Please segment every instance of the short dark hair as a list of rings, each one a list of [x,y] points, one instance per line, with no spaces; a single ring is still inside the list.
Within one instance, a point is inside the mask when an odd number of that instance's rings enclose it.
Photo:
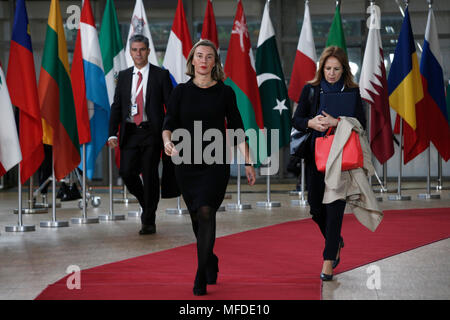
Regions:
[[[130,47],[133,42],[141,42],[145,44],[147,49],[149,49],[149,39],[145,36],[141,34],[136,34],[132,36],[131,36],[129,41],[130,43]]]

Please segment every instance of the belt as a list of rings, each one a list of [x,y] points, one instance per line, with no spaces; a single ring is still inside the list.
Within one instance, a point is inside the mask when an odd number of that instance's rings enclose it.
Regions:
[[[144,122],[142,122],[138,125],[137,125],[133,122],[127,122],[127,126],[128,125],[135,128],[147,129],[150,128],[150,122],[148,121]]]

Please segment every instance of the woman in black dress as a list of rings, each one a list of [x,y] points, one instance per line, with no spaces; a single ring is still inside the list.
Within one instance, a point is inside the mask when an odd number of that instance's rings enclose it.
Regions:
[[[206,295],[206,284],[216,284],[218,268],[218,257],[213,253],[216,225],[216,212],[223,201],[230,174],[229,162],[226,156],[226,149],[225,122],[227,129],[245,129],[237,106],[235,94],[231,87],[224,85],[222,81],[224,74],[217,51],[213,43],[207,40],[203,40],[195,44],[188,57],[186,73],[192,78],[187,82],[179,85],[172,91],[163,127],[163,137],[165,153],[169,156],[182,155],[185,160],[186,152],[191,153],[189,159],[175,166],[176,179],[190,214],[194,233],[197,239],[197,245],[198,267],[193,290],[194,295]],[[221,159],[212,163],[203,157],[205,149],[211,142],[202,140],[203,135],[208,129],[216,130],[220,135],[222,143],[220,150],[211,153],[214,159]],[[253,185],[255,181],[255,173],[250,156],[248,147],[244,136],[237,144],[241,152],[245,157],[246,164],[245,169],[249,184]],[[183,129],[189,133],[191,143],[187,150],[177,150],[172,140],[172,134],[177,129]],[[195,148],[195,144],[199,144],[202,139],[201,149]],[[201,136],[197,136],[200,129]]]
[[[312,218],[317,224],[325,240],[325,247],[323,253],[324,261],[320,278],[324,281],[330,281],[333,277],[333,270],[338,264],[340,260],[340,251],[344,246],[344,241],[340,234],[346,204],[345,200],[337,200],[328,204],[322,204],[325,189],[324,174],[318,171],[315,162],[315,138],[325,135],[328,128],[337,126],[339,120],[323,111],[320,115],[318,112],[322,95],[329,93],[354,92],[359,95],[358,85],[354,83],[347,56],[344,50],[336,46],[331,46],[324,49],[319,61],[319,66],[314,79],[304,86],[292,121],[293,127],[300,131],[311,131],[311,142],[309,152],[306,152],[306,168],[308,196],[308,201]],[[361,99],[359,96],[354,117],[365,127],[366,122]]]

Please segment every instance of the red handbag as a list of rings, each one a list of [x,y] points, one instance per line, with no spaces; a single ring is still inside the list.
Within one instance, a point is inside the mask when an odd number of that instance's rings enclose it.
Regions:
[[[363,167],[363,161],[364,161],[362,149],[358,133],[352,130],[352,132],[343,149],[341,171],[345,171]],[[325,172],[327,162],[333,140],[335,135],[331,133],[332,128],[329,128],[325,136],[323,137],[316,138],[315,145],[315,159],[317,168],[319,172]]]

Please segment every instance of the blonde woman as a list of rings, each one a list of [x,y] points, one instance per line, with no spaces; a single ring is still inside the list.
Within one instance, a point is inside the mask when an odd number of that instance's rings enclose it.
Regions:
[[[201,136],[209,129],[215,129],[220,131],[223,144],[226,140],[225,135],[225,122],[228,129],[245,129],[236,104],[236,97],[232,88],[223,83],[224,74],[217,51],[213,43],[207,40],[202,40],[195,44],[188,57],[187,66],[187,74],[192,77],[187,83],[179,84],[172,92],[169,102],[162,133],[165,153],[169,156],[174,156],[181,150],[176,150],[172,138],[172,133],[177,129],[186,129],[190,134],[192,147],[190,160],[175,166],[176,179],[190,214],[194,233],[197,239],[197,247],[198,267],[195,279],[193,291],[194,295],[206,295],[207,284],[215,284],[217,280],[218,266],[218,258],[213,252],[215,240],[216,220],[216,212],[223,200],[230,175],[230,168],[226,158],[225,145],[223,145],[223,154],[222,161],[217,161],[211,164],[203,160],[199,163],[194,163],[196,155],[194,155],[194,126],[201,123]],[[247,143],[243,139],[237,143],[241,153],[245,155],[246,165],[245,169],[249,184],[253,185],[255,181],[255,171],[252,164]],[[201,151],[203,156],[203,151],[210,142],[203,142]]]

